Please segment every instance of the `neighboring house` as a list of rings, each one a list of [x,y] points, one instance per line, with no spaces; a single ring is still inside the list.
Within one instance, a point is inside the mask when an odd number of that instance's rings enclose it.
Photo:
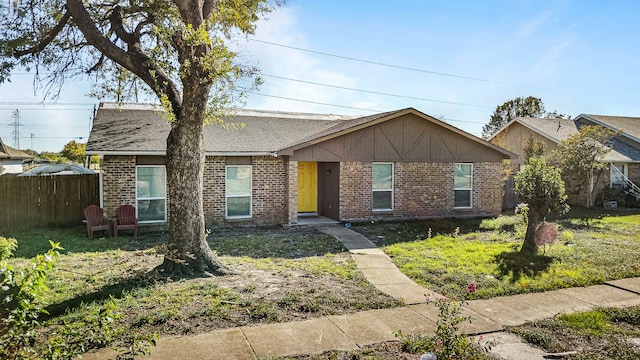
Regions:
[[[635,184],[640,184],[640,118],[581,114],[572,120],[560,119],[516,118],[492,135],[489,141],[519,155],[518,160],[512,162],[516,171],[523,163],[523,145],[530,136],[536,137],[545,143],[547,155],[556,150],[559,143],[574,134],[578,133],[580,127],[588,125],[597,125],[615,131],[621,130],[621,134],[613,139],[611,145],[612,150],[602,159],[609,164],[597,178],[596,193],[600,193],[607,187],[625,186],[631,187]],[[570,204],[585,205],[588,197],[588,189],[583,189],[567,184],[567,192]],[[504,204],[508,207],[513,204]]]
[[[224,121],[244,124],[235,129],[217,125],[205,126],[204,212],[207,224],[246,222],[254,224],[296,224],[299,215],[317,215],[344,221],[371,219],[390,219],[496,215],[501,212],[502,190],[501,175],[502,161],[515,155],[414,109],[410,108],[363,117],[351,118],[338,116],[267,111],[238,111],[234,117]],[[102,103],[97,111],[86,150],[87,155],[99,155],[101,162],[101,201],[107,216],[113,216],[120,204],[135,204],[141,222],[165,223],[170,209],[166,186],[165,154],[166,140],[170,127],[158,107],[137,104],[119,105]]]
[[[0,137],[0,175],[5,174],[14,174],[23,172],[23,164],[24,162],[32,159],[32,156],[22,151],[15,149],[4,144]]]

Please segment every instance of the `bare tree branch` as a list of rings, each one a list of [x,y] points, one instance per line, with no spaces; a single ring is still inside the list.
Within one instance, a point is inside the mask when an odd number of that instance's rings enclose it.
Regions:
[[[171,104],[176,115],[181,111],[182,101],[180,94],[177,87],[170,77],[166,75],[162,68],[155,66],[152,60],[138,49],[130,49],[126,51],[122,49],[109,40],[105,35],[100,32],[91,19],[90,15],[84,7],[82,0],[67,0],[67,10],[71,15],[77,27],[83,34],[88,42],[108,58],[130,71],[139,77],[161,98],[166,96]]]
[[[17,58],[30,54],[34,54],[39,52],[43,50],[46,46],[50,44],[62,30],[66,25],[71,17],[71,16],[67,11],[58,23],[47,34],[40,42],[34,46],[28,49],[22,50],[16,50],[12,55]]]

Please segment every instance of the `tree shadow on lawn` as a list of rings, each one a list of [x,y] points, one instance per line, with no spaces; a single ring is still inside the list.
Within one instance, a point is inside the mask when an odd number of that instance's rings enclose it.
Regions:
[[[100,303],[111,298],[118,299],[122,298],[135,289],[145,288],[159,282],[167,281],[161,277],[158,277],[155,269],[149,271],[140,271],[129,277],[118,279],[121,280],[117,283],[106,285],[99,289],[90,293],[82,294],[65,300],[58,303],[50,304],[44,308],[50,313],[44,316],[46,319],[58,317],[67,311],[83,305],[95,303]]]
[[[508,279],[511,284],[518,282],[523,276],[535,277],[548,270],[554,259],[551,257],[544,255],[534,254],[524,254],[519,252],[505,251],[496,256],[495,260],[498,265],[498,269],[500,278]]]

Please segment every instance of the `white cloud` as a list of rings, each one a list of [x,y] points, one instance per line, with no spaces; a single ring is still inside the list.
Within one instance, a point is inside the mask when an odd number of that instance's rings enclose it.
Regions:
[[[250,60],[258,66],[263,74],[323,84],[353,88],[357,86],[356,79],[346,74],[330,69],[328,63],[320,56],[290,48],[248,40],[239,43],[237,50],[243,60]],[[251,96],[247,102],[247,107],[273,110],[330,113],[336,112],[336,108],[310,103],[312,102],[354,106],[348,102],[353,96],[344,94],[348,91],[328,87],[264,76],[264,83],[257,92],[266,96],[257,95]],[[254,38],[258,40],[286,46],[305,49],[309,48],[305,35],[298,29],[296,8],[283,7],[271,14],[268,20],[262,21],[258,24]],[[265,95],[306,100],[310,102],[301,102],[269,97]]]

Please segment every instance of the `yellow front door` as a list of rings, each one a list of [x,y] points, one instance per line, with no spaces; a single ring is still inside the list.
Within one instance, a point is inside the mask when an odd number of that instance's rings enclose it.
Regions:
[[[298,162],[298,212],[317,212],[317,162]]]

